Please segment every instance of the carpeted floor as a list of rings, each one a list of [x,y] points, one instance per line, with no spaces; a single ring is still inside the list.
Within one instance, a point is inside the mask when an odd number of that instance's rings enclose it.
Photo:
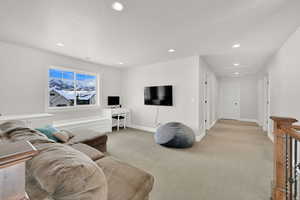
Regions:
[[[109,135],[108,150],[110,154],[120,159],[149,172],[155,177],[155,183],[154,188],[151,194],[151,200],[255,200],[266,200],[270,199],[270,195],[272,171],[272,144],[264,133],[255,124],[251,123],[238,122],[230,120],[220,120],[208,133],[202,141],[195,144],[192,148],[183,150],[164,148],[154,143],[153,134],[139,130],[129,129],[114,132]]]

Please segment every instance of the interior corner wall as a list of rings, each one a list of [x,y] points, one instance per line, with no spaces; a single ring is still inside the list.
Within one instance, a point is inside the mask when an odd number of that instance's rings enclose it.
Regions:
[[[210,129],[215,123],[218,119],[218,95],[219,85],[218,80],[215,74],[210,68],[209,66],[201,56],[199,58],[199,127],[200,135],[204,137],[206,133],[206,129]],[[205,101],[209,102],[206,105]],[[206,82],[207,84],[204,83]]]
[[[155,116],[159,111],[158,120],[159,123],[164,123],[174,121],[183,123],[190,127],[198,134],[199,130],[199,120],[198,122],[199,115],[198,111],[199,103],[198,105],[199,99],[198,95],[199,91],[198,76],[199,72],[198,63],[198,57],[194,56],[165,62],[125,69],[122,72],[122,94],[125,106],[131,109],[131,125],[142,127],[155,128]],[[173,106],[158,106],[144,105],[144,87],[151,86],[159,86],[162,85],[173,85]]]
[[[265,100],[265,87],[264,76],[260,76],[258,77],[257,88],[257,103],[258,107],[257,108],[258,122],[259,126],[261,126],[264,130],[264,125],[265,121],[264,117],[266,110],[265,112],[266,107]]]
[[[205,82],[207,79],[207,75],[208,67],[206,63],[200,56],[198,62],[198,77],[199,91],[198,95],[199,95],[198,99],[199,99],[198,105],[199,103],[198,110],[198,116],[199,114],[198,123],[199,135],[203,137],[205,136],[206,132],[205,122],[206,116],[206,111],[205,98],[206,94],[205,93]]]
[[[300,108],[299,104],[300,94],[299,90],[300,86],[300,58],[299,54],[300,50],[300,28],[294,33],[290,37],[278,51],[269,61],[266,66],[266,71],[268,74],[270,81],[270,114],[272,115],[288,117],[292,117],[300,120]]]
[[[1,101],[0,108],[0,113],[5,115],[12,114],[21,114],[42,113],[46,113],[46,107],[47,81],[48,67],[53,66],[59,66],[73,69],[86,71],[100,74],[100,88],[99,86],[100,102],[102,107],[107,106],[107,96],[114,95],[121,95],[121,71],[116,68],[86,62],[73,58],[52,53],[49,52],[8,43],[0,42],[0,97]],[[100,111],[99,109],[79,109],[75,111],[63,112],[54,113],[58,119],[63,119],[73,117],[82,117],[94,115],[99,115]]]
[[[218,103],[219,87],[219,83],[217,78],[214,73],[210,71],[209,74],[208,78],[209,96],[210,103],[209,104],[209,109],[210,115],[209,113],[209,118],[208,123],[209,121],[209,127],[212,127],[214,124],[218,119]]]

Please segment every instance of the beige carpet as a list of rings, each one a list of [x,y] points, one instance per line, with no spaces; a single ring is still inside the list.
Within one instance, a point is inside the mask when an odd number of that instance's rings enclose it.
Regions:
[[[149,172],[155,177],[155,183],[154,188],[151,194],[151,200],[268,200],[270,197],[270,185],[272,174],[272,144],[264,133],[255,124],[251,123],[238,122],[229,120],[221,120],[209,131],[207,136],[202,141],[195,144],[192,148],[183,150],[164,148],[154,143],[153,134],[133,129],[128,129],[113,133],[109,135],[108,150],[110,154],[120,159]]]

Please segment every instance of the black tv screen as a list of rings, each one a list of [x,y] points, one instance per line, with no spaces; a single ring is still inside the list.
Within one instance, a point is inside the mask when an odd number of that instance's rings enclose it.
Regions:
[[[120,104],[120,97],[118,96],[108,96],[108,104],[109,106],[118,105]]]
[[[144,90],[144,104],[147,105],[155,105],[168,106],[172,106],[173,104],[172,86],[170,85],[166,85],[168,86],[157,86],[145,87]]]

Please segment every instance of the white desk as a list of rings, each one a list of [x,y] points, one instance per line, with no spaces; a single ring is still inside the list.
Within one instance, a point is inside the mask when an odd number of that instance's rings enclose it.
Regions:
[[[127,124],[128,124],[128,122],[130,118],[130,109],[126,108],[107,108],[106,110],[105,108],[105,113],[110,117],[112,124],[111,122],[112,126],[112,127],[117,126],[117,125],[113,123],[113,121],[112,117],[120,115],[125,116],[124,123]]]
[[[115,108],[111,109],[111,112],[112,116],[116,116],[122,114],[124,114],[129,115],[130,111],[128,108]]]

